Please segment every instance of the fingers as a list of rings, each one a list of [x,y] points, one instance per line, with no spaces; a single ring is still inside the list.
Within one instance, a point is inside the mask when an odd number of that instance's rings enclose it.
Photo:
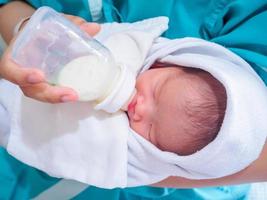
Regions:
[[[43,102],[54,103],[59,103],[66,102],[77,101],[78,100],[78,96],[76,92],[69,88],[54,86],[52,86],[46,83],[38,83],[40,84],[36,84],[22,87],[21,88],[25,96],[30,97]]]
[[[82,18],[77,16],[72,15],[64,14],[64,16],[75,24],[79,26],[83,24],[84,23],[86,23],[85,19]]]
[[[75,91],[69,88],[60,87],[52,86],[45,82],[45,76],[40,70],[32,68],[20,67],[12,61],[9,54],[9,50],[7,50],[1,60],[0,65],[0,76],[5,79],[10,81],[20,86],[24,94],[29,97],[33,98],[40,101],[52,103],[56,103],[74,101],[78,100],[78,96]]]
[[[100,30],[100,25],[96,23],[90,23],[86,22],[86,20],[80,17],[75,16],[71,15],[64,14],[64,16],[75,24],[77,25],[83,30],[87,33],[92,36],[96,35]]]
[[[11,81],[12,82],[21,86],[26,86],[26,85],[38,83],[46,81],[45,80],[44,74],[39,70],[37,69],[32,69],[28,68],[20,67],[12,61],[9,54],[5,54],[2,58],[0,64],[1,69],[0,72],[0,76],[7,80]]]

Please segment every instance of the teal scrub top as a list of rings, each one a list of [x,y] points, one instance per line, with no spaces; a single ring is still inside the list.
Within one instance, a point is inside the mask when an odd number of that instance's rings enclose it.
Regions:
[[[89,21],[104,22],[132,22],[156,16],[168,16],[170,20],[169,28],[164,34],[165,37],[171,38],[194,37],[202,38],[222,45],[228,48],[246,60],[267,84],[267,38],[265,35],[265,31],[267,23],[267,2],[260,0],[248,1],[238,0],[145,0],[62,0],[29,0],[27,2],[36,8],[43,6],[50,6],[60,12],[81,16]],[[190,199],[245,199],[249,186],[247,185],[239,185],[241,186],[223,187],[216,187],[197,189],[178,189],[162,188],[144,187],[121,189],[107,190],[94,187],[89,187],[72,199],[106,199],[110,200],[129,199],[162,199],[166,200],[181,199],[185,200]],[[0,149],[0,199],[28,199],[34,197],[57,184],[57,183],[62,180],[50,177],[44,173],[21,163],[7,154],[5,150]],[[9,0],[0,0],[0,3],[7,3]]]

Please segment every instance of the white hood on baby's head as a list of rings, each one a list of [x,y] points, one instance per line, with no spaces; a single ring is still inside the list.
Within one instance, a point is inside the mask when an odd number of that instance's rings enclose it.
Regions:
[[[194,179],[202,179],[222,177],[239,171],[245,168],[259,156],[265,142],[267,133],[267,92],[266,87],[263,82],[256,74],[246,62],[225,48],[219,45],[199,39],[189,38],[171,40],[160,38],[152,48],[146,62],[145,70],[151,66],[157,60],[163,63],[169,63],[181,66],[199,68],[208,72],[211,74],[224,85],[227,95],[227,105],[224,119],[220,130],[216,138],[209,144],[198,152],[188,156],[179,156],[175,154],[161,151],[136,134],[131,137],[129,141],[131,159],[136,165],[140,163],[150,163],[153,176],[155,183],[159,179],[170,175],[179,176]],[[151,183],[151,179],[148,178],[146,169],[141,169],[130,165],[129,170],[130,174],[136,174],[138,170],[141,177]],[[133,185],[139,182],[137,178],[136,182],[129,183]]]

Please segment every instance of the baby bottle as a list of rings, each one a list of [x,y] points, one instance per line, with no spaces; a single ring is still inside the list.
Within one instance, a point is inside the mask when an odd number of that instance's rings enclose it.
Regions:
[[[19,65],[25,67],[35,67],[41,69],[45,74],[47,82],[54,85],[65,86],[74,89],[78,94],[80,101],[91,101],[96,104],[95,108],[104,110],[108,112],[114,112],[122,108],[128,102],[134,91],[135,79],[133,75],[123,66],[116,64],[109,50],[96,40],[91,37],[70,21],[54,10],[48,7],[40,7],[33,15],[29,21],[20,33],[15,42],[11,54],[12,59]],[[121,89],[124,91],[123,94],[119,94]]]

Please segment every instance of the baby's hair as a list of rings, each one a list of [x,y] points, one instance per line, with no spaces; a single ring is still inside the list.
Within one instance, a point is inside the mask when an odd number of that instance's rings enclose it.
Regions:
[[[219,131],[223,121],[226,107],[226,92],[224,86],[216,79],[209,73],[204,71],[200,69],[184,67],[183,70],[185,73],[184,77],[187,83],[188,88],[187,89],[195,95],[192,95],[194,98],[185,102],[183,109],[187,120],[187,126],[183,127],[183,131],[190,137],[189,143],[187,143],[186,147],[179,150],[176,153],[180,155],[189,155],[203,148],[208,144],[215,139]]]

